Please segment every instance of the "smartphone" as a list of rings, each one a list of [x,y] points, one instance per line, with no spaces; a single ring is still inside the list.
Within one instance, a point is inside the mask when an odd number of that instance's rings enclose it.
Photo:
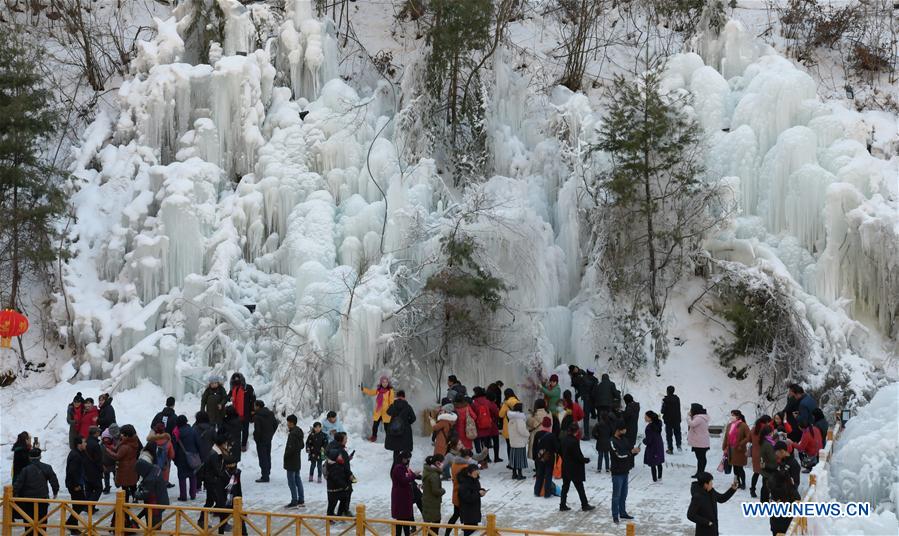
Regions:
[[[355,449],[354,452],[353,450],[350,454],[350,457],[353,457],[356,451]]]

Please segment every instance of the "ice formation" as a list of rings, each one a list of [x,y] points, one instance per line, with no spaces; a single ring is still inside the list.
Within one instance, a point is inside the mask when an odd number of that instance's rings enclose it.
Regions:
[[[354,88],[338,76],[338,51],[332,23],[314,17],[310,0],[288,0],[282,21],[234,0],[192,0],[179,4],[176,18],[158,22],[157,38],[141,45],[131,80],[122,85],[118,118],[101,115],[86,132],[74,159],[77,254],[65,264],[64,289],[54,309],[61,331],[86,350],[82,376],[106,380],[108,388],[128,387],[147,377],[174,394],[198,390],[209,370],[245,372],[275,403],[292,409],[313,402],[358,401],[358,384],[372,382],[390,351],[393,313],[402,306],[395,279],[398,263],[425,260],[437,250],[439,233],[447,224],[447,206],[465,202],[446,190],[431,159],[403,162],[397,141],[411,134],[395,128],[395,106],[382,86]],[[734,22],[715,41],[704,40],[699,53],[673,57],[666,74],[665,87],[694,92],[696,116],[709,134],[709,174],[732,184],[743,213],[713,244],[713,253],[788,277],[816,335],[821,338],[820,364],[839,358],[856,359],[857,318],[872,319],[886,335],[893,335],[899,299],[899,228],[896,204],[895,163],[872,158],[848,126],[859,118],[818,101],[810,78],[771,51],[754,45]],[[481,237],[484,261],[508,282],[515,315],[506,353],[482,349],[457,358],[479,379],[516,380],[533,354],[550,368],[566,360],[590,363],[596,350],[595,321],[602,298],[595,271],[583,272],[586,258],[579,176],[573,170],[595,137],[600,118],[585,95],[557,87],[549,96],[535,95],[514,68],[514,52],[499,50],[486,106],[494,175],[480,191],[498,200],[494,227],[472,222],[467,230]],[[225,16],[223,43],[211,42],[201,55],[192,29],[213,1]],[[259,44],[253,24],[262,19],[273,31]]]

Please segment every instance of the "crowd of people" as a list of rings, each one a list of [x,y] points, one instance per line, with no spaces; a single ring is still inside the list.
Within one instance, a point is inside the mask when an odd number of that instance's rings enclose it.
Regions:
[[[373,398],[372,425],[368,440],[374,443],[383,427],[385,449],[393,452],[390,468],[392,518],[408,523],[400,528],[409,535],[417,506],[424,522],[440,523],[446,482],[451,482],[451,524],[478,525],[482,521],[480,472],[505,461],[512,480],[534,479],[533,495],[550,500],[558,497],[560,512],[569,511],[568,496],[573,486],[583,511],[592,511],[584,486],[591,460],[582,453],[581,442],[594,441],[598,456],[595,472],[610,474],[612,522],[633,519],[627,508],[629,475],[640,452],[654,483],[662,481],[666,456],[682,450],[681,422],[687,422],[687,443],[696,459],[687,518],[696,525],[696,534],[718,534],[717,505],[747,487],[745,467],[751,463],[750,496],[765,501],[797,501],[800,470],[810,471],[825,440],[828,423],[812,398],[798,384],[790,385],[787,407],[773,416],[761,415],[750,428],[742,411],[734,409],[722,434],[720,472],[735,475],[726,493],[715,492],[712,474],[706,471],[708,452],[712,448],[709,415],[701,403],[692,402],[683,419],[680,399],[671,385],[660,401],[660,411],[643,411],[643,440],[637,442],[641,407],[631,394],[622,395],[607,373],[596,379],[593,370],[570,366],[569,373],[572,390],[563,390],[555,373],[540,385],[533,406],[527,412],[516,392],[499,381],[469,390],[454,376],[449,376],[446,393],[439,406],[426,412],[433,447],[420,472],[411,467],[416,414],[402,389],[395,389],[386,375],[372,388],[360,386],[361,392]],[[70,451],[66,461],[64,484],[73,499],[95,501],[114,487],[124,490],[128,502],[169,505],[170,471],[176,468],[178,501],[193,501],[204,491],[206,507],[229,508],[241,493],[241,454],[247,451],[251,424],[261,476],[256,483],[270,482],[273,439],[281,423],[240,373],[233,373],[226,388],[221,377],[210,377],[193,422],[175,410],[176,400],[170,397],[149,424],[150,431],[142,443],[133,424],[118,425],[110,395],[99,395],[97,404],[78,393],[67,409]],[[291,499],[285,508],[305,508],[302,457],[309,461],[308,482],[326,483],[327,515],[348,516],[355,478],[351,467],[355,452],[348,451],[348,435],[334,410],[304,433],[295,415],[286,416],[283,464]],[[41,449],[22,431],[13,447],[13,486],[16,499],[55,497],[61,487],[52,468],[41,461]],[[785,531],[790,518],[771,518],[772,534]],[[160,510],[142,514],[158,524]],[[38,515],[46,515],[46,504],[37,506]],[[222,520],[220,534],[231,528]],[[761,479],[760,496],[755,492]]]

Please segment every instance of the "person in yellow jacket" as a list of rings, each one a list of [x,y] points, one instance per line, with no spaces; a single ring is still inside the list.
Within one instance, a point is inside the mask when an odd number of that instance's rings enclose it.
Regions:
[[[392,420],[387,412],[388,408],[393,404],[395,393],[387,376],[381,376],[378,386],[374,389],[370,389],[360,385],[362,392],[366,395],[376,397],[373,413],[373,419],[372,430],[368,441],[376,442],[379,426],[383,422],[386,433],[387,425]]]
[[[516,404],[520,403],[512,388],[506,388],[504,391],[504,401],[498,412],[499,417],[503,419],[503,425],[502,434],[505,440],[507,448],[507,460],[509,460],[511,456],[511,446],[509,438],[509,427],[508,412],[513,410]],[[506,468],[511,468],[508,464]]]

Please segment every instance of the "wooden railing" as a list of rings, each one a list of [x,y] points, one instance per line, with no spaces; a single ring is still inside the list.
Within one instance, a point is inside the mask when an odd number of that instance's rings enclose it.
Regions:
[[[112,535],[119,536],[131,534],[137,535],[210,536],[227,532],[235,536],[270,536],[307,534],[311,536],[365,536],[398,535],[406,526],[413,535],[436,536],[448,530],[454,536],[469,534],[488,536],[512,535],[535,536],[612,536],[607,534],[563,532],[497,527],[495,514],[486,514],[486,524],[481,526],[454,525],[369,518],[364,505],[359,504],[353,517],[244,510],[240,496],[234,499],[233,508],[223,509],[176,505],[151,505],[125,502],[125,491],[117,491],[114,502],[19,498],[13,497],[12,486],[5,486],[2,499],[2,536],[24,533],[43,536],[54,534],[65,536],[70,530],[86,536]],[[626,536],[635,536],[636,531],[634,523],[627,523]]]

